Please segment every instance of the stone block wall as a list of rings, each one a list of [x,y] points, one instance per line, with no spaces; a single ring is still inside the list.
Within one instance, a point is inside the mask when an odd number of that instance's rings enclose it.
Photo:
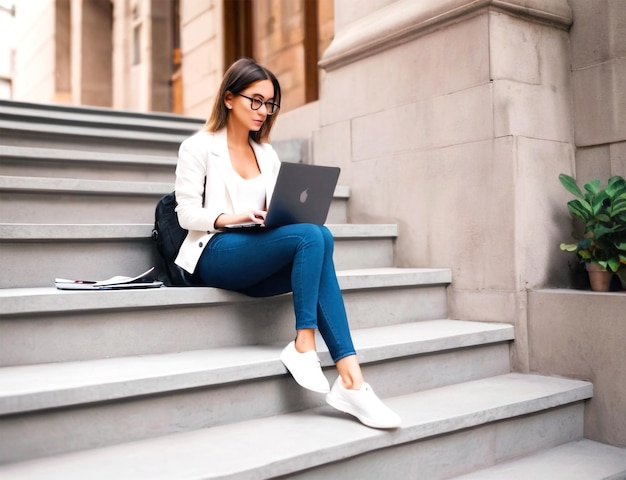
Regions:
[[[603,183],[612,175],[620,175],[626,178],[626,87],[626,6],[622,0],[602,0],[591,2],[583,0],[570,0],[574,16],[574,22],[570,33],[574,95],[574,126],[577,150],[576,157],[576,173],[581,183],[599,177]]]
[[[11,98],[13,70],[13,61],[14,51],[16,44],[14,22],[14,10],[5,5],[0,4],[0,99],[7,99]]]
[[[557,246],[573,228],[565,204],[571,197],[558,182],[559,173],[569,173],[584,181],[624,173],[626,122],[624,59],[626,16],[621,0],[577,1],[518,0],[513,2],[449,0],[417,3],[406,0],[367,0],[356,5],[336,2],[336,36],[321,62],[326,70],[319,107],[320,128],[313,133],[314,162],[342,166],[341,182],[351,185],[350,221],[397,222],[401,228],[395,254],[399,266],[452,267],[454,280],[449,292],[451,317],[510,322],[517,328],[512,355],[514,369],[592,380],[596,392],[585,413],[585,437],[624,447],[624,361],[623,294],[596,294],[551,288],[570,286],[569,259]],[[295,110],[279,128],[291,132],[299,118]]]
[[[594,386],[594,396],[585,407],[585,437],[605,443],[626,447],[626,357],[624,346],[626,342],[626,325],[624,311],[625,298],[623,294],[602,294],[569,290],[544,290],[529,293],[530,323],[529,327],[531,370],[542,374],[557,375],[591,381]]]
[[[69,62],[71,71],[71,86],[72,104],[110,107],[112,103],[112,8],[110,0],[71,0],[70,5],[71,9],[69,30],[71,47],[69,52],[63,52],[63,42],[57,42],[57,68],[62,71],[63,62]],[[58,24],[57,33],[57,40],[60,36],[67,35],[67,30],[62,26]],[[57,9],[65,2],[57,0]]]
[[[110,0],[40,0],[32,5],[22,2],[16,6],[16,31],[20,33],[15,44],[20,46],[16,50],[13,94],[12,98],[20,101],[51,103],[69,103],[81,105],[112,106],[112,21]]]
[[[21,47],[16,51],[14,86],[14,99],[48,103],[55,99],[56,91],[55,77],[57,73],[56,50],[56,39],[57,31],[55,22],[57,18],[56,4],[55,0],[40,0],[36,8],[30,8],[23,2],[16,7],[16,30],[20,35],[16,43]]]
[[[332,161],[343,168],[341,181],[351,186],[351,220],[357,222],[395,222],[401,227],[395,255],[399,266],[452,266],[454,281],[449,295],[451,317],[511,322],[516,325],[514,363],[519,370],[528,370],[527,331],[527,289],[567,282],[567,260],[559,249],[561,231],[570,229],[567,213],[558,211],[568,197],[558,182],[559,172],[574,172],[574,160],[568,30],[572,16],[566,1],[473,2],[462,0],[439,2],[397,1],[364,1],[358,15],[350,5],[336,2],[337,35],[321,61],[326,71],[320,103],[320,130],[315,134],[314,153],[316,163]]]
[[[112,45],[112,85],[113,95],[112,106],[117,109],[130,110],[172,112],[172,96],[170,84],[173,68],[173,58],[172,3],[158,0],[113,0]],[[105,38],[101,38],[101,43],[106,44]]]
[[[183,110],[186,115],[204,118],[209,117],[212,106],[214,95],[219,87],[225,67],[223,59],[223,39],[222,30],[223,6],[221,1],[215,0],[197,0],[193,2],[181,2],[181,34],[183,89]]]

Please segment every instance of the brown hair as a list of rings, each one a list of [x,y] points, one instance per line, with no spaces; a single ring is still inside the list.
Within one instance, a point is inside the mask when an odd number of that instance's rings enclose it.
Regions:
[[[216,132],[226,126],[227,121],[230,110],[225,105],[224,100],[226,93],[230,92],[234,95],[238,94],[254,83],[261,80],[270,80],[274,88],[274,103],[280,105],[281,99],[281,92],[279,82],[273,73],[250,58],[241,58],[232,64],[225,73],[218,93],[216,97],[211,115],[205,125],[205,130],[212,132]],[[269,140],[270,132],[275,121],[276,114],[268,116],[259,131],[249,131],[249,137],[257,143]]]

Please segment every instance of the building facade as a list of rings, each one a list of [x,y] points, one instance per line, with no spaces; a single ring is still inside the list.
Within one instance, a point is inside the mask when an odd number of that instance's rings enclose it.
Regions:
[[[241,56],[251,56],[277,73],[284,91],[283,112],[314,101],[319,98],[319,69],[317,64],[333,35],[333,0],[270,0],[266,1],[234,0],[34,0],[17,4],[16,16],[21,37],[15,69],[16,85],[13,99],[109,107],[126,110],[172,112],[191,116],[206,117],[210,111],[214,94],[228,65]]]

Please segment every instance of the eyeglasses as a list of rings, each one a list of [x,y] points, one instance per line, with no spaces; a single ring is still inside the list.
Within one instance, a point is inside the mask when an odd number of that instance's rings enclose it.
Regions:
[[[273,115],[279,110],[280,106],[277,104],[270,101],[264,102],[257,98],[253,98],[239,93],[238,95],[251,101],[251,109],[256,111],[260,109],[262,105],[265,105],[268,115]]]

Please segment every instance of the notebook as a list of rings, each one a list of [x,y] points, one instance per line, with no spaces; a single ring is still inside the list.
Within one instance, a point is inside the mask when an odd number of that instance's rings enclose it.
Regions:
[[[224,230],[229,230],[245,228],[268,228],[297,223],[310,223],[320,225],[325,223],[334,194],[340,171],[339,167],[313,165],[292,163],[281,163],[275,187],[267,213],[264,227],[254,223],[236,224],[227,225]]]

